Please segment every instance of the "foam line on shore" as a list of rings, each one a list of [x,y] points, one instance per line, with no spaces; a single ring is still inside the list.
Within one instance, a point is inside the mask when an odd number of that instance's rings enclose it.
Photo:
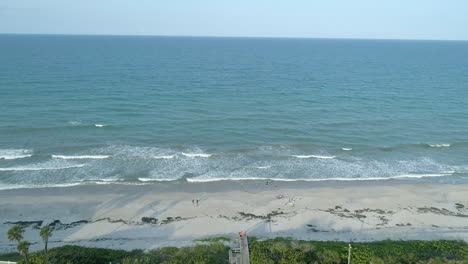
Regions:
[[[187,178],[187,181],[195,183],[198,182],[204,182],[227,181],[236,181],[263,180],[285,182],[306,181],[310,182],[333,181],[375,181],[380,180],[403,179],[419,178],[436,177],[442,177],[451,176],[451,173],[434,173],[432,174],[403,174],[394,176],[384,177],[379,177],[357,178],[322,178],[321,179],[315,178],[298,178],[294,179],[282,178],[268,178],[254,177],[244,178],[240,177],[234,178]]]

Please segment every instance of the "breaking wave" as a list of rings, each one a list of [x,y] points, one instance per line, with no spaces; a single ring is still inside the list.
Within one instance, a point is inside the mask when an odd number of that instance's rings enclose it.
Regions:
[[[203,158],[208,158],[212,156],[212,154],[200,153],[186,153],[182,152],[181,154],[184,156],[194,158],[198,157]]]
[[[157,159],[172,159],[176,158],[176,155],[162,155],[160,156],[155,156],[152,158]]]
[[[450,144],[431,144],[428,146],[435,148],[449,147],[452,145]]]
[[[65,155],[51,155],[52,157],[53,158],[69,160],[78,159],[106,159],[110,157],[109,155],[78,155],[72,156],[74,155],[69,156]]]
[[[8,160],[21,159],[30,157],[33,155],[33,151],[32,150],[20,149],[2,149],[4,150],[0,150],[0,159]]]
[[[86,166],[86,164],[78,164],[76,165],[63,166],[51,167],[14,167],[0,168],[0,171],[33,171],[52,170],[60,170],[74,168],[80,168]]]

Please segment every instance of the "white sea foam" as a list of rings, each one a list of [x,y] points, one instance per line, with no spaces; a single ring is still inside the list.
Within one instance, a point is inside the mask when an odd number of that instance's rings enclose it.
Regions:
[[[255,168],[259,169],[268,169],[272,167],[270,166],[259,166]]]
[[[182,152],[182,155],[187,157],[196,158],[194,157],[208,158],[212,156],[212,154],[200,153],[186,153]]]
[[[107,124],[95,124],[94,123],[95,127],[102,128],[108,126]]]
[[[313,158],[320,159],[333,159],[337,156],[331,156],[315,155],[294,155],[292,156],[297,158],[304,159]]]
[[[1,154],[0,159],[9,160],[18,159],[27,158],[32,156],[32,154],[28,154],[30,155],[2,155]]]
[[[344,151],[350,151],[353,149],[351,148],[340,148]]]
[[[450,173],[434,173],[432,174],[404,174],[390,177],[390,178],[395,179],[413,178],[418,178],[435,177],[441,177],[453,175]]]
[[[448,144],[431,144],[428,146],[436,148],[446,147],[450,147],[452,145]]]
[[[162,155],[160,156],[155,156],[152,158],[157,159],[173,159],[177,156],[173,155]]]
[[[31,150],[19,149],[2,149],[4,150],[0,150],[0,159],[9,160],[19,159],[31,157],[33,153]]]
[[[138,178],[139,181],[144,182],[148,182],[161,181],[165,182],[170,181],[174,181],[178,179],[162,178]]]
[[[0,185],[0,190],[22,189],[27,189],[46,188],[65,187],[70,187],[80,185],[82,184],[78,182],[73,182],[75,183],[69,183],[55,184],[51,184],[31,185],[26,185],[22,184],[16,185],[17,184],[12,185],[8,184],[9,185]]]
[[[105,155],[77,155],[73,156],[61,155],[52,155],[52,158],[63,159],[67,160],[78,159],[106,159],[110,157],[111,156]]]
[[[250,177],[244,177],[246,178],[239,177],[234,178],[187,178],[187,181],[195,183],[200,182],[200,183],[205,182],[228,181],[259,181],[257,180],[266,181],[290,182],[303,181],[313,182],[324,181],[356,181],[379,180],[386,180],[390,178],[377,177],[373,178],[297,178],[293,179],[285,178],[272,178]]]
[[[76,165],[63,166],[51,167],[14,167],[0,168],[0,171],[32,171],[51,170],[59,170],[73,168],[78,168],[86,166],[86,164],[78,164]]]

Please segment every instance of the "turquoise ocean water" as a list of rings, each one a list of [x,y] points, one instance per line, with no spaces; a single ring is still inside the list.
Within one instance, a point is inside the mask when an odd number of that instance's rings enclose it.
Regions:
[[[431,182],[468,182],[468,42],[361,40],[148,37],[0,35],[0,189],[8,188],[114,182],[134,183],[156,181],[209,181],[225,179],[330,180],[393,180]]]

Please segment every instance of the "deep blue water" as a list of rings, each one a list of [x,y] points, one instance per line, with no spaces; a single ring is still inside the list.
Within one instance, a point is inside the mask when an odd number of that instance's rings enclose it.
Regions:
[[[0,188],[47,185],[99,181],[194,180],[253,178],[292,179],[376,179],[393,178],[415,181],[468,182],[468,42],[361,40],[218,38],[0,35]]]

